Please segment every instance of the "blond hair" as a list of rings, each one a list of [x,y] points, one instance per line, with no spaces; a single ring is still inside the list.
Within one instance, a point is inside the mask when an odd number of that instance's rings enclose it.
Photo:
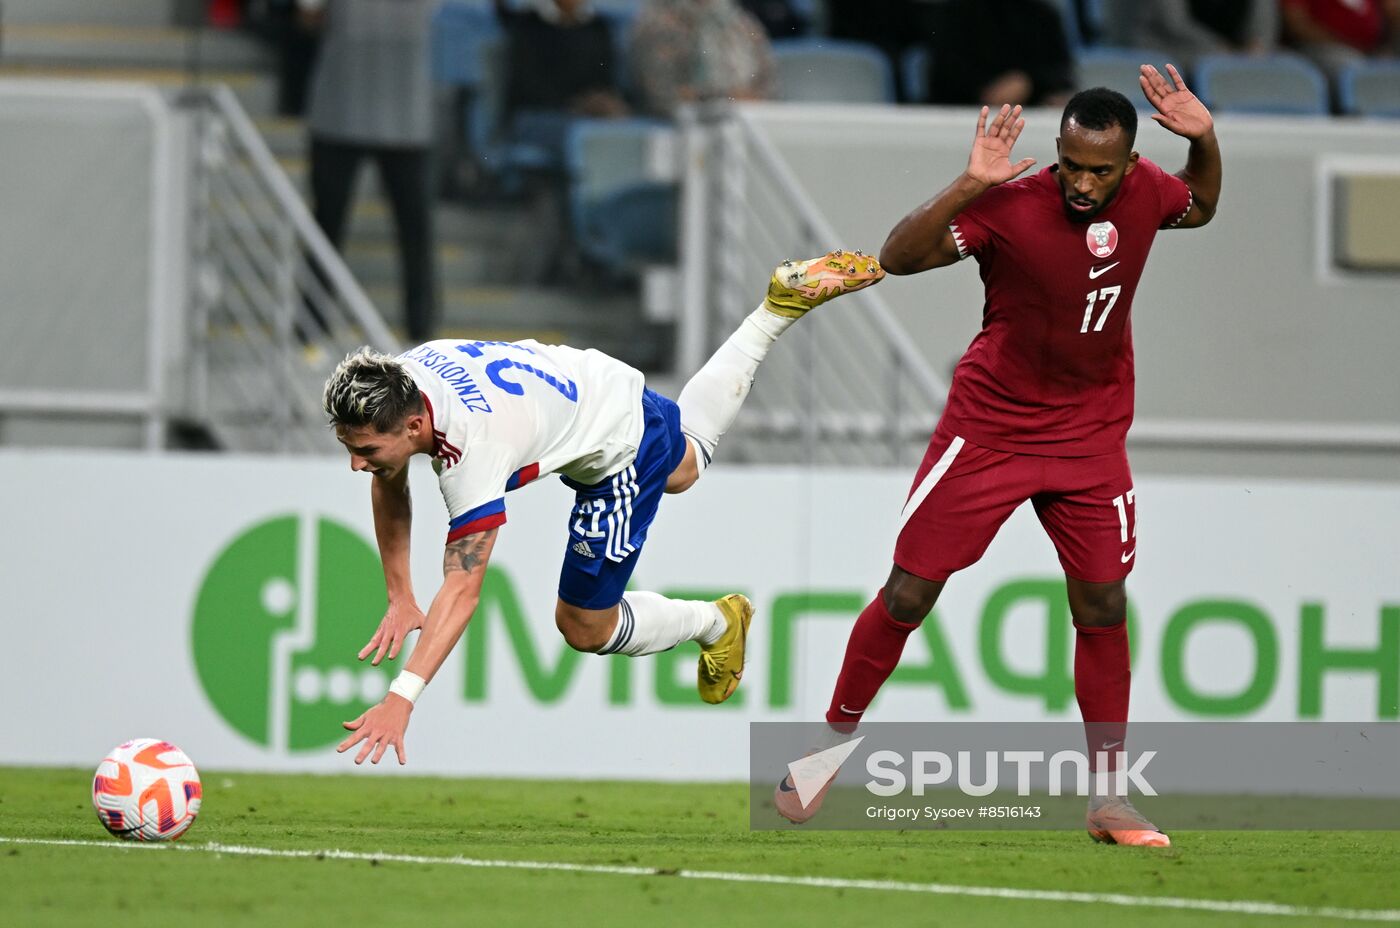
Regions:
[[[420,390],[406,368],[398,359],[365,346],[347,355],[337,366],[325,384],[322,405],[330,425],[356,428],[370,425],[380,432],[393,431],[410,415],[423,409]]]

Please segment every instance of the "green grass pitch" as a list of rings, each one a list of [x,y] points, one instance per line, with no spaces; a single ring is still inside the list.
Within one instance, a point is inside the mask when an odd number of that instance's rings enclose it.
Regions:
[[[372,775],[298,776],[205,772],[202,815],[176,849],[113,848],[90,807],[90,771],[0,768],[0,839],[61,839],[102,842],[100,846],[0,842],[0,890],[6,926],[296,925],[529,926],[777,926],[852,925],[930,926],[1138,924],[1151,926],[1348,924],[1353,920],[1312,914],[1254,914],[1064,901],[1012,899],[867,888],[769,884],[686,877],[685,872],[702,871],[1115,894],[1139,898],[1269,902],[1299,909],[1392,910],[1400,908],[1400,832],[1176,832],[1171,850],[1127,849],[1094,845],[1083,832],[750,832],[745,786],[436,779]],[[203,849],[209,843],[252,848],[642,867],[646,873],[610,873],[437,865],[427,861],[249,856]]]

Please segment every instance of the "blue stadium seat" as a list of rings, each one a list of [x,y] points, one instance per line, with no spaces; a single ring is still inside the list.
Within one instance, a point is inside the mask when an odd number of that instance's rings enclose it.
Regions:
[[[932,54],[930,49],[923,45],[915,45],[907,49],[900,58],[900,73],[904,88],[905,99],[912,103],[926,103],[928,99],[929,77],[932,64]]]
[[[895,102],[893,70],[888,60],[878,49],[864,43],[823,38],[781,40],[773,43],[777,77],[777,99],[793,102],[869,103]]]
[[[1162,52],[1148,49],[1101,46],[1079,50],[1076,60],[1077,86],[1083,88],[1102,86],[1123,93],[1140,110],[1154,109],[1144,95],[1138,80],[1141,64],[1151,64],[1169,78]],[[1190,85],[1190,78],[1181,65],[1176,65],[1184,78]]]
[[[570,212],[574,238],[581,254],[603,264],[612,274],[626,275],[649,263],[676,261],[679,193],[677,184],[650,179],[647,168],[650,148],[657,134],[675,131],[667,122],[648,119],[580,120],[572,126],[566,146],[570,173]]]
[[[494,41],[499,43],[503,38],[503,31],[491,7],[459,2],[446,2],[440,6],[434,18],[432,30],[432,66],[435,81],[442,86],[473,88],[479,87],[485,78],[483,48]]]
[[[1048,5],[1054,8],[1060,17],[1067,43],[1072,51],[1085,45],[1084,32],[1080,23],[1074,0],[1047,0]]]
[[[1134,39],[1134,26],[1136,19],[1136,7],[1140,0],[1086,0],[1086,22],[1082,24],[1084,31],[1095,33],[1097,43],[1107,46],[1130,47]]]
[[[615,76],[619,87],[626,95],[632,90],[630,69],[628,66],[630,37],[639,8],[636,4],[630,6],[600,7],[598,15],[607,23],[613,43]]]
[[[1339,76],[1339,95],[1342,111],[1348,115],[1400,118],[1400,62],[1395,61],[1377,60],[1357,63],[1346,68]]]
[[[611,17],[633,17],[648,0],[595,0],[591,5],[600,15]]]
[[[524,173],[531,170],[562,169],[548,149],[538,145],[512,141],[504,137],[507,37],[491,6],[458,0],[442,4],[435,16],[433,28],[433,69],[435,81],[451,93],[454,124],[449,131],[448,155],[472,159],[482,180],[489,180],[493,194],[517,195],[523,188]]]
[[[1325,115],[1329,112],[1327,82],[1322,72],[1304,58],[1290,54],[1277,54],[1261,58],[1233,55],[1207,55],[1198,60],[1194,90],[1203,101],[1216,112],[1285,115]]]

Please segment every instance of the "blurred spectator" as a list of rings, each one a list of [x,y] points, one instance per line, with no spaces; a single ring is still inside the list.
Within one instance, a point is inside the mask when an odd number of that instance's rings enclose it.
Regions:
[[[933,8],[929,99],[931,103],[999,106],[1004,103],[1030,105],[1060,106],[1067,102],[1074,85],[1073,65],[1062,21],[1056,9],[1042,0],[949,0]]]
[[[297,0],[305,26],[322,31],[322,45],[312,78],[307,122],[310,135],[310,178],[316,219],[337,249],[342,245],[359,165],[363,158],[373,158],[393,212],[400,258],[404,316],[410,340],[427,341],[435,326],[436,302],[430,185],[430,146],[433,138],[429,35],[437,0]]]
[[[560,165],[568,126],[575,117],[620,117],[628,113],[619,89],[614,48],[609,27],[586,0],[538,0],[525,10],[512,10],[508,0],[495,0],[495,7],[507,36],[506,95],[506,122],[512,139],[544,146]]]
[[[795,38],[806,34],[812,25],[807,16],[798,10],[790,0],[740,0],[740,5],[754,16],[762,25],[770,38],[775,39]]]
[[[679,104],[691,101],[761,99],[770,96],[774,77],[771,45],[761,23],[733,0],[651,0],[638,15],[630,39],[629,59],[633,77],[631,82],[645,111],[670,118]]]
[[[1400,22],[1400,0],[1280,0],[1285,35],[1292,45],[1313,60],[1334,78],[1348,65],[1373,55],[1395,50],[1393,33]]]
[[[929,43],[932,34],[930,22],[935,4],[929,0],[883,0],[874,4],[868,0],[828,0],[829,32],[833,37],[863,42],[876,46],[887,56],[896,76],[898,98],[902,101],[916,99],[924,89],[904,86],[904,72],[900,65],[904,53],[912,46]]]
[[[1132,21],[1129,44],[1136,47],[1154,48],[1164,51],[1173,63],[1191,66],[1200,55],[1218,53],[1264,54],[1273,51],[1278,37],[1279,21],[1277,0],[1139,0],[1131,9]]]
[[[611,28],[587,0],[535,0],[524,10],[512,9],[508,0],[495,0],[495,9],[507,36],[505,115],[507,135],[512,142],[534,147],[542,156],[527,177],[538,221],[538,258],[533,269],[537,277],[568,275],[564,262],[577,259],[576,247],[568,235],[566,145],[571,126],[579,119],[621,117],[629,113],[620,91]]]

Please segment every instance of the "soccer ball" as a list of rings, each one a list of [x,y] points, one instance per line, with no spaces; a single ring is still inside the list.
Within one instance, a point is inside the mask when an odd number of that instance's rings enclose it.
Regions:
[[[189,758],[173,744],[155,739],[136,739],[119,745],[109,752],[97,769],[93,782],[92,797],[99,821],[115,836],[128,840],[157,841],[177,839],[191,826],[200,809],[202,792],[199,775]]]

